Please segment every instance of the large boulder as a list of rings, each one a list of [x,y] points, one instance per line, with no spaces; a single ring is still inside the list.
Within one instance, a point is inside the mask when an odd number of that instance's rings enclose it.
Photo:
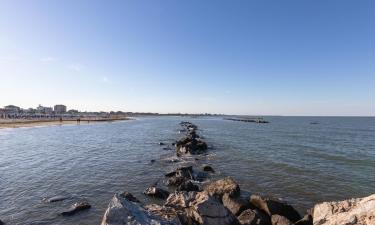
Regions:
[[[207,150],[207,148],[208,148],[206,143],[200,139],[189,137],[191,136],[187,136],[176,143],[176,145],[177,155],[180,156],[184,154],[189,154],[187,153],[194,154],[200,154]]]
[[[293,207],[286,203],[275,199],[268,198],[264,198],[260,196],[256,195],[251,195],[250,199],[250,203],[256,207],[262,210],[267,213],[270,217],[273,215],[279,215],[284,217],[294,223],[300,220],[301,218],[300,214],[296,211]]]
[[[306,214],[301,220],[297,221],[294,225],[313,225],[313,219],[311,214]]]
[[[189,202],[190,207],[186,211],[188,217],[193,221],[198,224],[205,225],[234,225],[238,224],[237,218],[225,207],[218,201],[214,198],[210,196],[205,192],[198,192],[193,202]]]
[[[234,181],[234,179],[230,177],[226,177],[226,178],[215,181],[210,183],[204,187],[204,189],[209,195],[217,197],[220,199],[221,199],[224,194],[228,192],[229,196],[234,197],[239,196],[240,192],[240,188],[238,184]]]
[[[223,205],[230,210],[233,214],[237,216],[245,210],[250,208],[251,206],[250,202],[246,199],[245,199],[240,196],[236,197],[232,197],[227,193],[226,192],[223,196],[222,201]]]
[[[176,190],[179,191],[199,191],[199,186],[195,184],[190,180],[189,180],[187,181],[186,181],[179,185]]]
[[[248,209],[244,211],[238,216],[238,220],[241,225],[271,225],[271,221],[268,215],[261,211],[257,209]]]
[[[364,198],[360,198],[347,200],[336,202],[326,202],[315,205],[313,212],[313,225],[339,225],[343,224],[358,225],[375,225],[375,194]]]
[[[101,225],[129,225],[127,224],[136,225],[143,225],[147,224],[158,225],[177,225],[180,223],[173,221],[169,221],[151,213],[145,210],[138,205],[129,201],[125,198],[120,196],[121,195],[116,194],[112,199],[103,217]]]

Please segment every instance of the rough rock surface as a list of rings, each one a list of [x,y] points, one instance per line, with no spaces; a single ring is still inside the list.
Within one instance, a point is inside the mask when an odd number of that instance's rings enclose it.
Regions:
[[[190,218],[194,221],[199,224],[206,225],[231,225],[238,224],[237,218],[225,207],[219,202],[214,198],[210,196],[205,192],[199,192],[196,196],[195,200],[189,203],[190,207],[186,209],[187,215]]]
[[[170,194],[170,195],[166,201],[165,204],[165,206],[176,207],[174,208],[183,209],[189,207],[190,202],[194,201],[196,196],[197,192],[187,192],[183,191],[185,192],[177,192]]]
[[[161,218],[146,211],[139,206],[116,194],[112,199],[104,215],[101,225],[143,225],[147,224],[152,225],[175,225],[180,224],[173,221],[169,221]]]
[[[68,216],[76,214],[78,212],[91,208],[91,206],[88,202],[82,201],[83,202],[78,202],[74,204],[67,210],[62,212],[61,215],[66,216]]]
[[[228,193],[225,193],[223,196],[222,201],[224,206],[230,210],[233,214],[237,216],[243,211],[250,208],[251,206],[250,202],[240,196],[238,197],[230,197]]]
[[[168,198],[169,194],[169,192],[160,188],[152,186],[152,187],[147,188],[144,192],[145,195],[151,196],[157,198],[164,199]]]
[[[224,194],[228,192],[229,196],[234,197],[238,196],[240,194],[240,190],[239,185],[235,182],[233,178],[229,177],[225,177],[227,178],[222,179],[212,182],[206,186],[204,188],[205,192],[206,190],[208,194],[212,196],[216,196],[220,198],[221,199]]]
[[[282,216],[275,214],[276,215],[272,215],[271,219],[272,223],[272,225],[293,225],[293,223],[289,220],[283,216]]]
[[[306,214],[303,218],[294,224],[295,225],[313,225],[313,220],[311,215],[310,214]]]
[[[271,221],[268,215],[257,209],[248,209],[244,211],[238,216],[239,223],[242,225],[271,225]]]
[[[370,196],[363,198],[352,199],[343,201],[335,202],[326,202],[315,205],[313,212],[313,224],[316,225],[375,225],[375,194]]]
[[[294,223],[302,219],[300,215],[293,207],[286,203],[278,200],[268,198],[264,198],[260,196],[256,195],[251,195],[250,200],[251,204],[267,213],[270,216],[275,215],[279,215],[284,217]]]
[[[139,203],[140,201],[130,193],[125,191],[126,192],[121,193],[120,196],[128,200],[128,201],[135,202]]]

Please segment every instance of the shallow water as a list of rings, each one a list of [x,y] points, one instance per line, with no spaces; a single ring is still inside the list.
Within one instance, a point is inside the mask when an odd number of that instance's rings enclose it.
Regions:
[[[127,190],[143,201],[149,200],[141,193],[146,187],[162,178],[164,173],[181,164],[168,162],[174,155],[174,150],[163,150],[163,146],[158,146],[159,142],[171,143],[182,135],[177,133],[180,128],[178,124],[181,120],[188,120],[198,125],[203,136],[210,147],[207,156],[203,156],[199,162],[211,164],[217,172],[217,177],[232,176],[239,182],[242,189],[255,193],[267,194],[287,200],[302,212],[317,202],[364,196],[375,193],[375,118],[321,117],[269,117],[270,124],[259,124],[230,121],[214,118],[149,117],[123,122],[57,126],[33,128],[0,129],[0,219],[10,224],[100,224],[101,218],[113,194]],[[59,216],[59,213],[76,201],[84,199],[93,204],[90,210],[68,217]],[[50,197],[60,195],[69,197],[66,201],[51,203],[43,203],[43,197]],[[319,121],[318,125],[310,125],[311,121]],[[150,163],[150,159],[156,159],[156,163]]]

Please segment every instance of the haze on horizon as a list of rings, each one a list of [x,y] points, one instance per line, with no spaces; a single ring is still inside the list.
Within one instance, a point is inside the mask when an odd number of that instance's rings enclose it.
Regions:
[[[88,1],[84,0],[48,1],[24,1],[2,0],[0,4],[0,107],[11,104],[27,108],[42,105],[64,104],[71,108],[87,111],[113,110],[166,113],[170,112],[275,115],[306,115],[375,116],[375,1],[333,1],[329,0],[307,1],[292,0],[280,1],[156,1]]]

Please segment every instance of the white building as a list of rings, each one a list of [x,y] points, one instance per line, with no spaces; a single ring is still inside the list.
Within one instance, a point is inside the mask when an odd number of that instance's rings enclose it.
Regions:
[[[64,105],[56,105],[55,104],[54,109],[55,114],[62,114],[66,113],[67,109],[68,108]]]

